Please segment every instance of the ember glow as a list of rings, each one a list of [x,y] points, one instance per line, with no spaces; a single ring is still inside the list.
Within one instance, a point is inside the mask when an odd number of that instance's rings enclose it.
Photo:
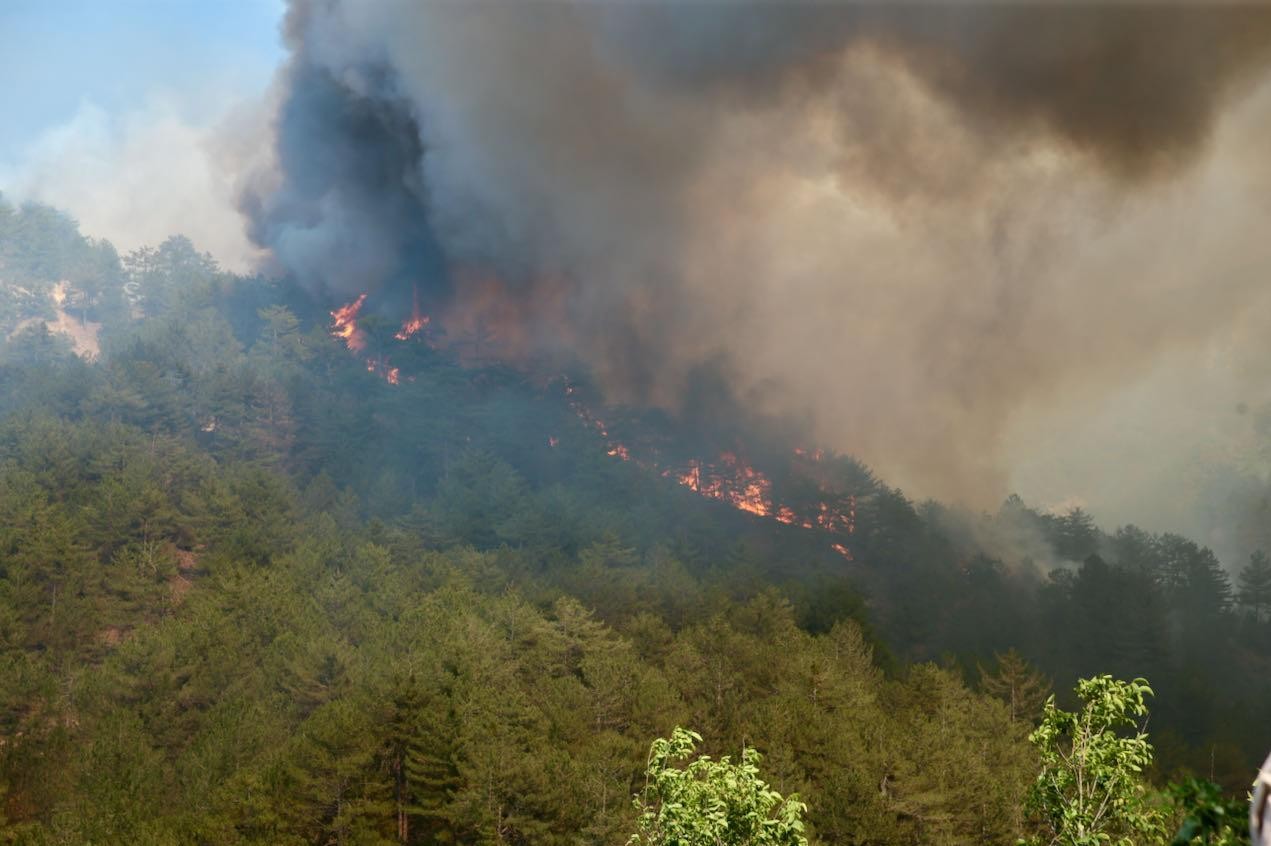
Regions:
[[[415,292],[411,316],[408,320],[404,322],[401,328],[393,337],[397,340],[404,342],[430,324],[430,316],[423,314],[420,309],[418,291]]]
[[[377,359],[373,358],[369,358],[365,360],[366,371],[375,374],[381,377],[390,385],[398,385],[401,380],[400,368],[391,366],[387,360],[383,358]]]
[[[415,316],[403,324],[401,330],[394,335],[395,339],[405,341],[428,325],[431,319],[427,316]]]
[[[331,312],[332,322],[331,334],[343,341],[348,349],[352,351],[361,351],[366,345],[366,338],[357,325],[357,317],[367,298],[367,294],[363,293],[355,300]]]

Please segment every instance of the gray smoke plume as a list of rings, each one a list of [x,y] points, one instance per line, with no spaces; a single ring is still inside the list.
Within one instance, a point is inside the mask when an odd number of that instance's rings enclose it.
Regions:
[[[295,0],[285,25],[291,53],[276,121],[276,170],[259,176],[243,197],[254,239],[300,280],[343,301],[363,291],[399,304],[419,288],[429,309],[461,323],[475,314],[504,334],[517,354],[572,355],[587,361],[613,399],[679,407],[704,368],[723,378],[738,401],[765,413],[800,418],[820,441],[862,457],[918,493],[989,502],[1005,494],[1008,428],[1058,409],[1090,405],[1175,352],[1203,349],[1265,303],[1271,173],[1256,138],[1271,107],[1264,84],[1271,55],[1271,7],[1199,5],[928,5],[771,2],[355,2]]]

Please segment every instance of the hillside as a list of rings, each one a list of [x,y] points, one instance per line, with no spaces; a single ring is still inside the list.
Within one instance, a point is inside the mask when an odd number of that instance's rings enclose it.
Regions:
[[[697,727],[713,755],[755,744],[777,789],[804,797],[815,843],[1013,843],[1027,827],[1021,798],[1037,767],[1027,738],[1043,697],[1009,708],[1014,649],[1064,698],[1077,677],[1103,672],[1151,680],[1158,780],[1195,772],[1239,793],[1271,742],[1271,576],[1264,562],[1231,562],[1237,583],[1210,552],[1177,535],[1100,529],[1086,513],[1041,514],[1013,497],[992,515],[910,500],[852,457],[827,455],[762,421],[728,415],[705,421],[606,405],[582,372],[542,374],[473,355],[435,324],[409,332],[365,315],[366,348],[352,349],[325,304],[286,281],[228,275],[181,237],[122,258],[50,208],[0,206],[0,822],[0,840],[42,843],[625,842],[649,741],[682,724]],[[98,326],[99,356],[81,356],[58,327],[68,319]]]

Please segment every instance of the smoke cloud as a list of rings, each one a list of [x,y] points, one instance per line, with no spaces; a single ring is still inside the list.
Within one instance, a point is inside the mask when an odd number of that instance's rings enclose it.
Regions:
[[[44,202],[73,214],[87,235],[108,239],[123,252],[158,243],[177,232],[186,235],[231,271],[248,272],[261,260],[261,250],[244,235],[241,215],[236,210],[235,185],[230,175],[247,168],[255,152],[247,141],[264,133],[263,110],[259,104],[223,112],[205,123],[191,120],[174,100],[157,96],[144,106],[115,115],[86,101],[66,123],[49,128],[11,162],[0,162],[0,182],[10,200]]]
[[[255,173],[242,199],[254,239],[284,268],[336,301],[368,291],[398,308],[418,289],[436,313],[485,317],[525,355],[586,360],[612,399],[681,408],[708,370],[747,408],[801,421],[810,437],[863,458],[915,493],[985,503],[1000,499],[1036,421],[1102,403],[1122,387],[1239,329],[1259,353],[1271,334],[1248,330],[1249,315],[1266,305],[1271,177],[1262,143],[1270,112],[1271,6],[1067,6],[748,3],[356,3],[296,0],[284,26],[291,53],[274,122],[275,161]]]

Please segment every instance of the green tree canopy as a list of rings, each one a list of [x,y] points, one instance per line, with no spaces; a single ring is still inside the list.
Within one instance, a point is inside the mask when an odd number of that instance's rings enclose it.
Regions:
[[[690,758],[702,736],[677,726],[669,739],[660,738],[651,745],[645,788],[636,796],[635,805],[640,814],[637,831],[628,842],[634,846],[807,846],[801,814],[807,809],[794,794],[785,799],[759,778],[760,753],[751,748],[743,748],[741,762],[735,765],[727,756],[717,761],[703,755],[682,768],[676,765]]]
[[[1079,681],[1075,692],[1084,704],[1080,712],[1070,713],[1056,707],[1053,695],[1046,703],[1041,724],[1028,738],[1040,751],[1041,770],[1028,798],[1028,805],[1040,822],[1040,834],[1028,842],[1053,846],[1131,846],[1161,831],[1162,823],[1159,812],[1150,805],[1142,773],[1152,762],[1152,748],[1137,721],[1147,715],[1146,697],[1153,694],[1145,680],[1119,681],[1106,674]]]

